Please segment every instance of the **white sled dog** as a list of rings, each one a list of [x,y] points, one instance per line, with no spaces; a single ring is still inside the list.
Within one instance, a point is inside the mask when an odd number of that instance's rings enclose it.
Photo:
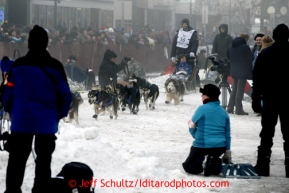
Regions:
[[[185,93],[185,87],[183,83],[181,81],[169,78],[169,79],[166,80],[165,85],[166,93],[167,95],[165,103],[168,104],[170,104],[174,99],[174,105],[179,105],[180,101],[182,102],[183,101],[183,97]]]

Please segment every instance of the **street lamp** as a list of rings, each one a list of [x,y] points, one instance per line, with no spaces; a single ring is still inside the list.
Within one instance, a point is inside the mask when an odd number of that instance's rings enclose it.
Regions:
[[[190,0],[190,21],[192,18],[192,0]]]
[[[232,10],[231,1],[231,0],[230,1],[230,14],[229,27],[229,31],[228,29],[229,33],[230,34],[231,34],[232,24],[231,20],[232,22],[232,13],[231,8]]]
[[[57,3],[60,3],[62,1],[60,0],[54,0],[54,26],[56,29],[57,25]]]
[[[267,12],[269,15],[270,13],[270,27],[273,29],[275,26],[275,20],[277,16],[277,19],[278,17],[277,22],[281,22],[280,21],[281,16],[283,16],[287,14],[287,10],[286,6],[285,6],[274,0],[273,1],[271,4],[272,5],[268,7]]]

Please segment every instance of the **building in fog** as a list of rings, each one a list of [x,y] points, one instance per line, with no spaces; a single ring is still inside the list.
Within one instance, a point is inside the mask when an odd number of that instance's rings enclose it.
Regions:
[[[57,9],[55,9],[55,0],[0,0],[0,24],[1,22],[1,13],[7,19],[13,23],[24,25],[34,24],[38,24],[46,28],[54,28],[57,26],[63,26],[70,29],[74,26],[81,28],[88,28],[89,26],[95,29],[100,29],[102,26],[115,27],[121,26],[128,30],[132,29],[139,30],[148,24],[151,29],[158,31],[163,30],[173,31],[181,28],[181,21],[184,17],[189,19],[192,27],[200,32],[209,32],[218,31],[218,26],[222,23],[228,23],[230,32],[251,32],[254,27],[254,32],[259,27],[261,32],[264,26],[272,29],[279,23],[284,23],[288,24],[289,17],[288,4],[289,0],[215,0],[56,0]],[[202,8],[207,7],[207,17],[208,23],[204,24],[202,20]],[[260,18],[260,24],[255,24],[255,18]],[[266,19],[268,22],[263,23]]]
[[[94,0],[69,0],[61,0],[60,3],[57,3],[57,14],[54,13],[54,1],[31,0],[31,10],[30,23],[34,24],[38,24],[47,28],[53,28],[58,25],[66,27],[70,30],[73,26],[77,26],[80,28],[87,28],[90,26],[95,29],[99,28],[103,25],[111,27],[115,26],[114,25],[114,0],[106,0],[102,1]],[[54,23],[54,18],[55,14],[57,18],[56,21],[56,26]]]

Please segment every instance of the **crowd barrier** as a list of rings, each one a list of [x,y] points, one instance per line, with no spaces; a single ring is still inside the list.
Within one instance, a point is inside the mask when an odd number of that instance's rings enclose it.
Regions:
[[[98,70],[103,58],[103,55],[106,49],[111,49],[117,54],[116,63],[120,63],[125,56],[134,58],[144,66],[147,73],[162,72],[167,66],[171,64],[170,56],[171,46],[165,49],[163,45],[157,44],[153,45],[146,45],[138,47],[132,44],[126,45],[108,45],[100,48],[97,44],[83,44],[76,42],[69,44],[63,44],[59,42],[59,43],[49,46],[48,50],[52,57],[54,57],[60,61],[65,64],[67,59],[69,55],[74,54],[77,58],[77,62],[81,67],[86,68],[92,69],[98,75]],[[20,56],[25,56],[28,50],[27,44],[23,44],[7,42],[0,42],[0,57],[7,56],[13,59],[16,59]],[[19,55],[18,52],[15,55],[15,50],[19,50]]]

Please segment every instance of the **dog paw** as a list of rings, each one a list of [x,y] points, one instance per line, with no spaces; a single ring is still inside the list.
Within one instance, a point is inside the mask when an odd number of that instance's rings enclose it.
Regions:
[[[113,116],[110,116],[110,119],[113,119]]]
[[[180,98],[180,102],[183,102],[185,100],[181,99]]]
[[[137,111],[133,111],[133,113],[135,116],[138,112]]]
[[[156,107],[152,106],[151,110],[154,110],[155,108]]]
[[[165,104],[169,104],[169,101],[165,101]]]
[[[93,118],[97,118],[98,116],[96,113],[94,116],[93,114]]]

